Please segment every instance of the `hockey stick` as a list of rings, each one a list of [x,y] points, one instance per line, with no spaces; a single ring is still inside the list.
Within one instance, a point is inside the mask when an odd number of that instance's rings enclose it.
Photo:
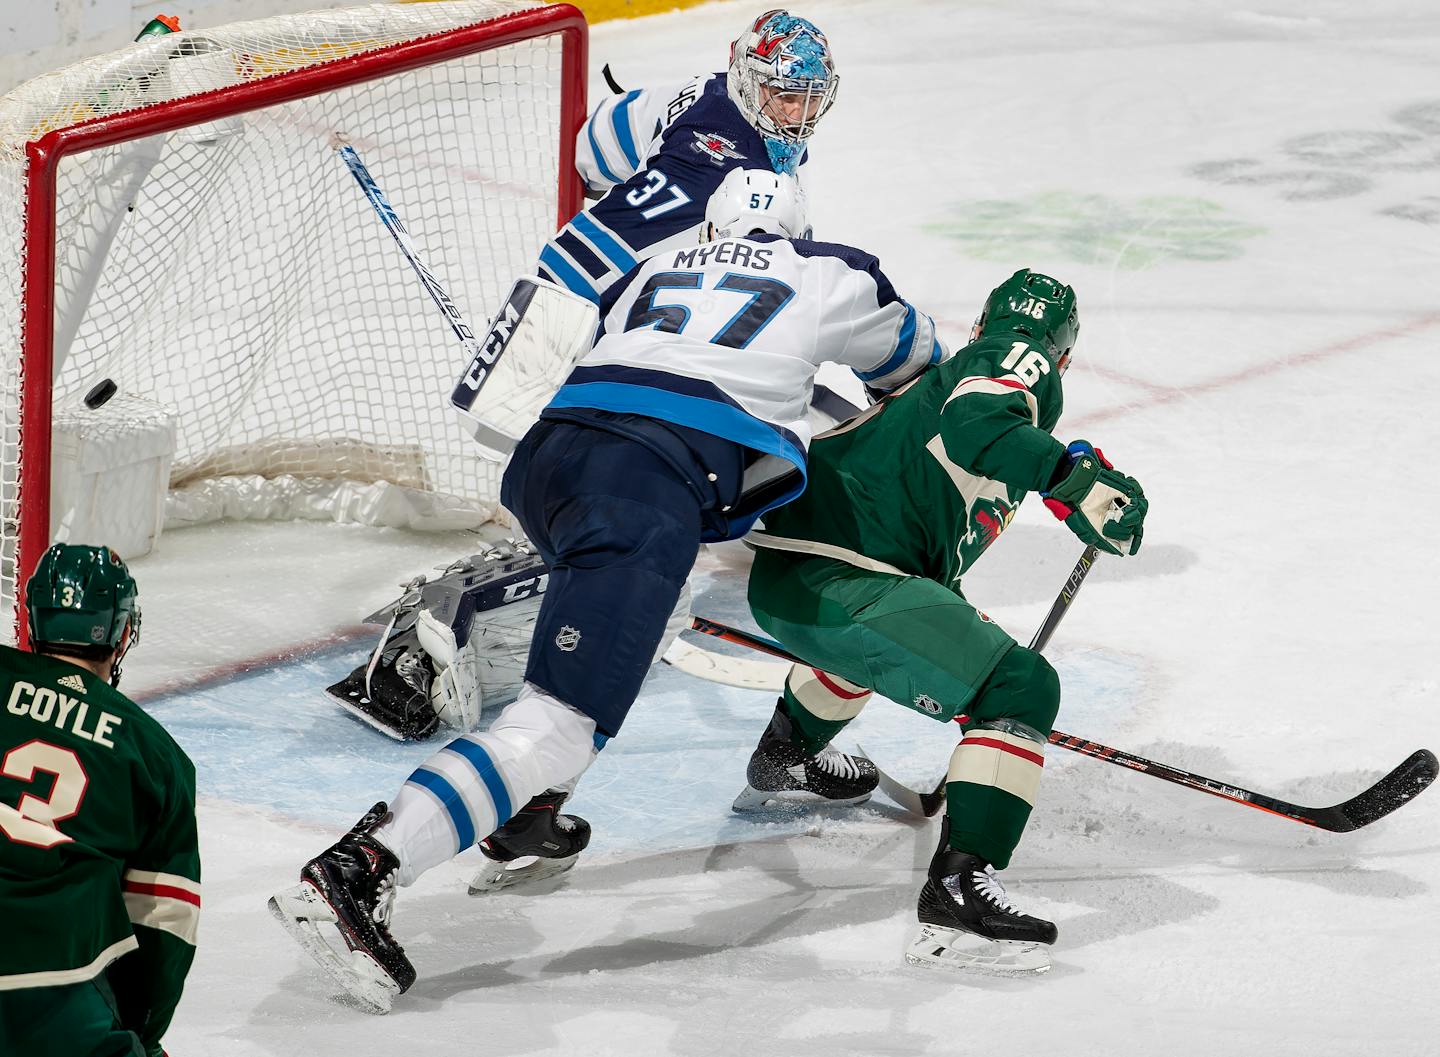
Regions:
[[[1329,807],[1307,807],[1227,784],[1060,731],[1050,733],[1049,743],[1102,761],[1123,766],[1189,788],[1331,832],[1348,832],[1375,822],[1412,800],[1440,775],[1440,764],[1432,751],[1419,748],[1383,778],[1347,801]],[[806,663],[773,641],[703,617],[692,618],[693,630],[796,663]]]
[[[477,340],[473,329],[435,276],[421,260],[407,230],[354,147],[350,146],[342,134],[336,132],[331,135],[330,144],[344,162],[418,277],[431,299],[444,316],[469,357],[470,372],[480,371],[474,388],[477,394],[493,366],[500,350],[488,353]],[[503,455],[514,451],[516,440],[467,414],[464,419],[475,439],[482,445]]]
[[[1042,652],[1069,608],[1099,554],[1098,546],[1089,545],[1085,549],[1028,646],[1033,651]],[[942,775],[932,791],[925,793],[909,789],[884,773],[877,765],[882,785],[889,796],[913,810],[918,805],[920,813],[927,817],[935,815],[945,802],[948,775]]]
[[[1086,547],[1031,641],[1029,648],[1038,652],[1047,644],[1072,603],[1099,553],[1098,547],[1091,545]],[[921,792],[904,785],[876,764],[879,785],[890,798],[912,813],[928,818],[936,814],[944,803],[948,775],[942,775],[932,792]],[[725,665],[703,665],[693,656],[672,659],[667,656],[667,661],[696,675],[732,685],[741,685],[737,678],[726,678]],[[697,625],[695,629],[715,634]],[[758,649],[762,647],[755,643],[745,643]]]
[[[1098,546],[1090,545],[1085,548],[1065,583],[1054,601],[1044,620],[1029,644],[1029,649],[1038,652],[1042,652],[1073,601],[1100,552]]]

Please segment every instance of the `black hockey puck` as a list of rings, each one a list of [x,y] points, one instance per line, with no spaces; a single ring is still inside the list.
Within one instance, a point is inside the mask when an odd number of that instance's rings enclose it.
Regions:
[[[84,398],[84,404],[91,409],[97,409],[109,401],[118,392],[118,387],[113,380],[106,378],[91,388]]]

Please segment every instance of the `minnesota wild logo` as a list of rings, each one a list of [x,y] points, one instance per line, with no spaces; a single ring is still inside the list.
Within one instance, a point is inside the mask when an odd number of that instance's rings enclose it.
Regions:
[[[1003,495],[981,495],[974,498],[969,505],[968,532],[957,541],[956,550],[960,566],[954,575],[957,580],[989,546],[995,542],[1012,521],[1019,504]],[[1004,490],[1007,486],[996,484],[997,489]]]
[[[980,552],[995,542],[1014,517],[1018,505],[1000,497],[982,497],[977,498],[970,508],[970,530],[961,542],[962,548],[978,546]]]
[[[955,203],[944,219],[925,225],[924,230],[955,240],[969,255],[980,259],[1012,261],[1019,255],[1057,257],[1081,263],[1105,264],[1123,270],[1140,270],[1170,260],[1224,261],[1242,256],[1245,242],[1264,233],[1266,228],[1228,216],[1220,204],[1196,197],[1160,196],[1123,200],[1104,195],[1047,192],[1016,200],[984,200]]]

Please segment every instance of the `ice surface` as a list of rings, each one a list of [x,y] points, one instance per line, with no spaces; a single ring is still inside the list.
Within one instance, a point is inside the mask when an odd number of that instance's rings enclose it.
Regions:
[[[1020,265],[1048,271],[1077,286],[1083,325],[1059,434],[1089,438],[1144,483],[1153,507],[1140,557],[1101,561],[1052,645],[1065,688],[1061,728],[1305,804],[1341,801],[1437,736],[1435,474],[1440,394],[1440,93],[1434,78],[1440,10],[1419,0],[1248,7],[1197,0],[1037,0],[1024,4],[819,1],[803,8],[831,37],[844,85],[817,136],[811,188],[817,234],[878,252],[893,282],[959,342],[988,290]],[[468,898],[468,853],[401,894],[395,926],[421,973],[415,988],[382,1020],[348,1008],[265,914],[263,900],[375,800],[390,797],[428,747],[399,746],[342,715],[322,693],[365,649],[349,628],[407,577],[473,548],[476,541],[310,525],[213,527],[165,537],[165,560],[138,564],[147,630],[128,677],[197,759],[201,785],[206,897],[199,956],[167,1046],[171,1055],[869,1055],[1428,1055],[1440,1051],[1440,792],[1354,835],[1329,835],[1052,749],[1040,803],[1006,880],[1018,903],[1059,923],[1054,972],[1031,982],[974,979],[908,968],[901,957],[935,832],[880,800],[852,812],[739,819],[727,810],[772,700],[660,671],[573,801],[597,829],[591,852],[553,893]],[[627,87],[716,67],[755,6],[728,3],[594,28],[594,99],[604,61]],[[1026,639],[1080,550],[1037,503],[967,581],[970,597]],[[951,731],[880,701],[852,729],[885,766],[918,785],[934,780],[954,739]],[[699,612],[743,619],[743,554],[730,547],[705,555]],[[303,533],[302,560],[281,555]]]

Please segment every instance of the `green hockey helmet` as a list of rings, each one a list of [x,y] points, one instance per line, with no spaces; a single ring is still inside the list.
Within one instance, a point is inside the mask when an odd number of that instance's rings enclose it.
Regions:
[[[106,546],[55,544],[44,554],[25,588],[31,640],[37,646],[55,647],[57,652],[100,659],[115,651],[116,682],[121,656],[138,640],[140,621],[136,584],[124,562]]]
[[[1041,346],[1061,372],[1067,367],[1079,330],[1076,297],[1072,288],[1048,276],[1022,268],[992,291],[977,322],[972,339],[995,333],[1012,332],[1023,334]]]

